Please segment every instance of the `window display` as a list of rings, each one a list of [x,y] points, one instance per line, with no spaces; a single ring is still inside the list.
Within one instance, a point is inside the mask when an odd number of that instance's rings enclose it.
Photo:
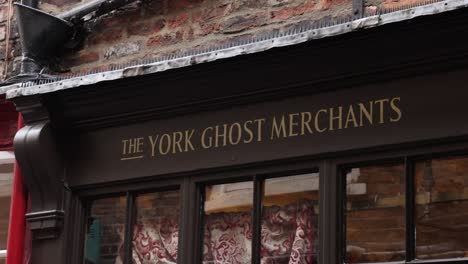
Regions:
[[[136,198],[135,204],[136,206],[136,219],[133,232],[132,245],[132,264],[158,263],[173,264],[177,263],[178,244],[180,205],[180,195],[179,191],[167,191],[165,192],[157,192],[139,195]]]
[[[290,264],[300,263],[304,264],[313,263],[317,263],[318,233],[318,228],[319,177],[318,173],[312,173],[303,175],[275,178],[265,180],[265,188],[263,202],[262,227],[262,238],[261,263]]]
[[[244,182],[214,185],[210,185],[205,188],[203,258],[203,264],[219,264],[223,263],[240,264],[252,263],[254,256],[260,256],[260,263],[269,264],[304,264],[317,263],[318,239],[318,229],[319,173],[310,173],[299,175],[258,180],[263,186],[262,207],[259,222],[260,226],[255,227],[253,214],[254,182]],[[253,234],[254,228],[260,228],[260,253],[252,252],[255,241]]]

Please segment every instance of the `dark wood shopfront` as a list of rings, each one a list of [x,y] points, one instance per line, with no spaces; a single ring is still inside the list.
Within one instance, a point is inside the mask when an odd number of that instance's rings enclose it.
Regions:
[[[263,215],[271,209],[266,204],[280,201],[267,196],[268,187],[297,182],[310,206],[305,213],[313,215],[304,234],[303,263],[411,262],[416,260],[461,263],[468,257],[467,241],[455,235],[433,239],[438,244],[447,245],[439,255],[425,252],[423,247],[435,247],[423,236],[429,232],[421,227],[418,215],[443,209],[432,207],[432,203],[449,203],[446,213],[462,223],[451,223],[452,233],[466,234],[466,216],[454,213],[467,208],[468,106],[467,11],[461,10],[443,14],[293,46],[150,75],[129,78],[50,93],[12,98],[27,122],[15,139],[16,153],[31,192],[32,212],[27,215],[35,238],[33,242],[33,263],[83,263],[85,257],[105,256],[100,263],[132,263],[132,259],[144,260],[145,256],[137,257],[134,228],[140,221],[139,212],[153,208],[158,199],[173,205],[168,214],[177,215],[172,232],[178,242],[165,252],[178,263],[230,263],[216,261],[216,256],[206,257],[206,225],[214,214],[220,210],[215,203],[209,204],[209,197],[221,184],[223,190],[236,183],[232,190],[246,190],[248,203],[233,203],[230,213],[240,215],[249,222],[248,240],[241,255],[256,263],[267,260],[268,251],[262,236],[268,229]],[[109,241],[99,240],[97,252],[90,253],[90,227],[98,214],[113,214],[112,224],[119,229]],[[448,182],[445,191],[432,191],[441,177],[459,183],[454,190]],[[371,212],[397,222],[371,222]],[[375,223],[376,232],[365,233]],[[424,198],[427,193],[433,193],[429,201]],[[104,234],[112,227],[103,225]],[[404,41],[405,49],[396,49]]]

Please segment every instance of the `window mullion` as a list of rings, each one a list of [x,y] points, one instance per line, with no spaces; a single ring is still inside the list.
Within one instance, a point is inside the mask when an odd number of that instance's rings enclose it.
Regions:
[[[194,261],[193,263],[203,263],[203,253],[204,237],[205,219],[204,215],[205,207],[205,198],[206,200],[205,193],[205,185],[200,185],[196,187],[196,202],[195,206],[196,210],[196,221],[195,226],[198,227],[196,240],[195,244]]]
[[[415,259],[415,218],[415,197],[414,174],[414,165],[412,161],[407,157],[405,157],[405,178],[406,184],[405,193],[406,211],[406,261],[411,261]]]
[[[131,264],[132,262],[132,245],[133,229],[135,221],[136,210],[135,203],[135,196],[133,193],[127,192],[127,202],[126,223],[125,227],[124,248],[124,253],[125,251],[124,260],[124,264]]]
[[[262,206],[264,183],[264,179],[258,176],[254,176],[254,195],[252,221],[253,226],[252,233],[252,264],[260,264],[260,260],[261,256],[260,257],[261,247],[261,230]]]

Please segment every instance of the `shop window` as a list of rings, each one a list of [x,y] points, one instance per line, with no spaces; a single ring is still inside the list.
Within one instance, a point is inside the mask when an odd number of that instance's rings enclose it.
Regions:
[[[4,264],[5,263],[7,251],[6,250],[8,234],[9,219],[10,213],[10,206],[12,185],[13,179],[14,157],[13,153],[8,151],[0,151],[0,264]]]
[[[318,231],[318,223],[319,179],[318,174],[307,174],[302,175],[269,179],[265,180],[264,189],[262,219],[262,232],[261,247],[262,245],[261,263],[283,263],[287,264],[292,263],[317,263]]]
[[[345,176],[346,182],[346,196],[344,210],[344,217],[345,263],[380,263],[398,261],[405,262],[418,261],[424,263],[445,263],[449,260],[455,263],[466,263],[468,255],[468,157],[464,156],[430,159],[408,159],[405,164],[359,167],[354,167],[346,170]]]
[[[345,212],[346,230],[346,255],[348,263],[369,263],[399,261],[405,261],[405,168],[404,164],[391,165],[366,167],[358,167],[350,169],[346,175],[346,208]]]
[[[415,166],[415,190],[416,212],[415,216],[416,234],[416,259],[426,260],[441,259],[451,259],[468,257],[468,157],[455,157],[457,158],[434,159],[417,162]]]
[[[85,241],[84,264],[115,264],[132,263],[136,264],[157,263],[177,263],[179,228],[180,204],[180,191],[164,191],[140,194],[132,193],[123,196],[92,200],[89,206],[86,237]]]
[[[136,264],[155,263],[177,263],[178,246],[180,206],[180,195],[179,191],[167,191],[165,192],[156,192],[137,196],[135,202],[136,216],[136,220],[134,225],[132,241],[132,263]]]
[[[319,173],[309,173],[294,176],[271,178],[256,178],[254,182],[250,181],[216,185],[209,185],[205,187],[204,211],[203,264],[217,264],[226,263],[235,264],[258,263],[275,263],[280,264],[299,263],[304,264],[317,263],[318,239],[318,231]]]
[[[252,245],[252,226],[253,192],[253,182],[236,183],[206,186],[205,191],[204,213],[203,264],[222,263],[251,263],[252,255],[251,249]]]
[[[85,264],[95,264],[99,263],[110,264],[119,263],[122,259],[124,235],[126,218],[126,197],[114,197],[96,200],[91,203],[90,212],[87,223],[87,229],[85,243],[85,251],[84,256]]]

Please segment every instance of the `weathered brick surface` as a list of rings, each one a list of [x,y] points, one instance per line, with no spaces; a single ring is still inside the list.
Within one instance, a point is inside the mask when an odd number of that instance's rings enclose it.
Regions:
[[[112,65],[125,62],[138,61],[203,47],[212,47],[238,39],[254,37],[261,34],[271,34],[295,24],[315,21],[324,17],[337,17],[349,15],[351,11],[351,0],[330,1],[325,0],[180,0],[146,0],[137,4],[133,4],[96,20],[90,25],[92,30],[79,53],[98,53],[99,60],[93,60],[77,58],[77,52],[70,53],[63,60],[72,71],[81,72],[98,68],[105,69]]]
[[[19,67],[18,61],[21,54],[21,49],[20,45],[18,32],[13,14],[13,10],[9,8],[7,1],[1,0],[0,3],[0,81],[4,80],[6,76],[10,76],[14,73],[18,73]],[[9,17],[11,18],[10,29],[8,34],[8,21]]]
[[[125,7],[87,23],[91,30],[79,51],[71,51],[62,59],[62,63],[74,72],[84,72],[97,69],[107,70],[111,65],[131,62],[171,54],[201,47],[212,47],[231,41],[265,35],[284,30],[294,25],[309,24],[320,19],[347,16],[352,15],[351,0],[192,0],[143,0],[132,3]],[[18,40],[18,32],[13,11],[9,11],[6,0],[0,0],[0,43],[1,55],[0,62],[10,77],[18,72],[21,53]],[[426,0],[366,0],[366,13],[373,14],[380,8],[397,8],[419,4]],[[40,2],[40,8],[47,12],[59,13],[91,0],[45,0]],[[12,16],[9,36],[6,29],[9,12]],[[76,54],[98,54],[93,57],[82,57]]]

